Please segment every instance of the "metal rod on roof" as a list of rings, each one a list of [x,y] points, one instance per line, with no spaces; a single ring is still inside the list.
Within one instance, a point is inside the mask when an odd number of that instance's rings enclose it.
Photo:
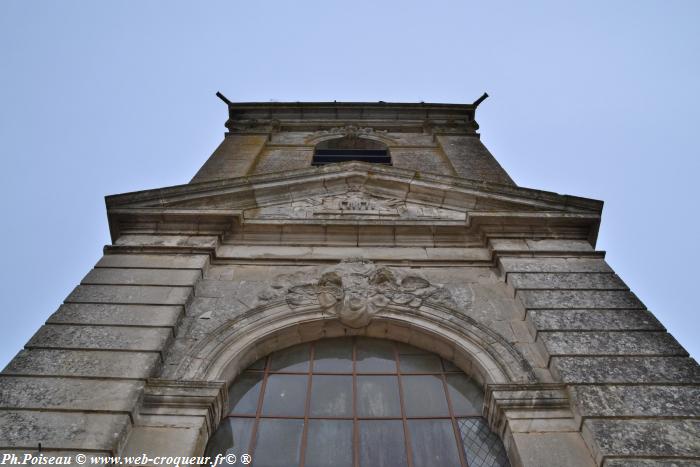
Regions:
[[[484,94],[475,101],[474,101],[472,105],[476,108],[477,107],[487,98],[490,96],[485,92],[484,93]]]
[[[216,96],[219,98],[229,106],[231,106],[234,104],[220,92],[217,91]]]

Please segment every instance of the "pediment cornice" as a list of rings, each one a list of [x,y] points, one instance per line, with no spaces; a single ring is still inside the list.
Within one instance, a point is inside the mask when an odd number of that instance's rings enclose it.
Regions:
[[[266,216],[255,217],[257,213],[275,212],[277,206],[313,210],[313,214],[303,219],[293,216],[280,216],[277,220],[295,222],[316,222],[351,221],[360,224],[363,220],[406,223],[412,220],[438,225],[461,225],[472,229],[494,224],[515,226],[532,224],[589,226],[589,238],[595,238],[603,205],[601,201],[494,183],[423,173],[392,167],[380,166],[359,162],[309,168],[286,172],[195,183],[105,197],[113,237],[125,218],[170,217],[183,220],[199,219],[211,223],[252,222]],[[331,201],[345,196],[354,200],[346,211],[339,210]],[[412,211],[431,212],[429,216],[401,215]],[[357,209],[353,205],[367,210],[367,216]],[[385,215],[393,209],[398,210],[396,215]],[[314,205],[325,205],[321,212]]]

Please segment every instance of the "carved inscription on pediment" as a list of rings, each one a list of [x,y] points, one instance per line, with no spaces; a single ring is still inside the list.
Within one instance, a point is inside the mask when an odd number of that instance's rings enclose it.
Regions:
[[[407,202],[403,200],[394,198],[381,198],[358,191],[351,191],[340,195],[314,198],[310,197],[290,203],[265,207],[247,211],[246,218],[269,219],[284,219],[341,218],[354,217],[368,219],[374,218],[419,219],[438,219],[465,220],[465,213],[436,207]]]
[[[337,316],[343,324],[353,328],[365,327],[381,309],[391,305],[412,308],[417,308],[427,301],[452,307],[456,306],[449,291],[439,284],[433,284],[416,273],[403,273],[392,268],[378,266],[368,260],[354,258],[343,261],[337,265],[325,268],[312,275],[298,273],[281,275],[276,278],[269,288],[258,296],[262,302],[283,298],[292,309],[318,305],[325,311]]]

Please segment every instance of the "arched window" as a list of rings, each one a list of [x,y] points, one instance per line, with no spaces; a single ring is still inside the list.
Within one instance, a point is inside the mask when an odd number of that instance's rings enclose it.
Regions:
[[[483,393],[476,383],[452,364],[435,355],[411,346],[386,340],[356,337],[322,340],[285,349],[255,363],[238,377],[229,390],[230,411],[209,443],[207,454],[213,457],[219,454],[251,455],[254,467],[275,466],[285,467],[292,466],[508,466],[509,462],[500,439],[490,431],[482,415]]]
[[[333,139],[321,142],[315,148],[312,165],[317,166],[333,163],[351,161],[359,161],[387,165],[391,165],[391,160],[387,146],[380,142],[366,138],[345,136],[340,138]]]

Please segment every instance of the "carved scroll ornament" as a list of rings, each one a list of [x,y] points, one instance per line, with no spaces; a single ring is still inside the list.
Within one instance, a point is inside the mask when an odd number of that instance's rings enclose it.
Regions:
[[[452,298],[450,292],[440,285],[434,285],[425,279],[415,274],[400,274],[387,267],[378,267],[370,261],[361,259],[348,259],[337,265],[322,271],[318,279],[309,281],[309,277],[298,273],[278,276],[269,289],[261,294],[259,298],[264,301],[272,300],[283,297],[291,308],[298,308],[317,305],[326,311],[337,316],[343,324],[353,328],[365,327],[380,310],[392,304],[412,308],[418,308],[426,301],[452,305]]]

